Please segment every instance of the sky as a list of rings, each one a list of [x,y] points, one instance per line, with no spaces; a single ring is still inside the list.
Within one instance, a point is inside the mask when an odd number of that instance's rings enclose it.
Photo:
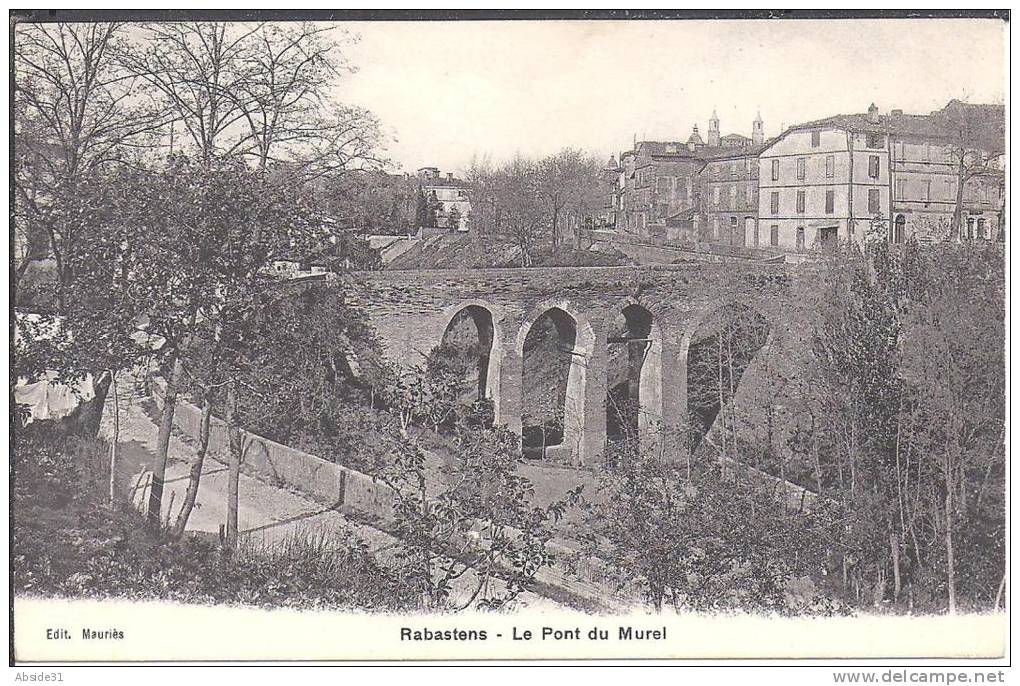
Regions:
[[[952,99],[1002,103],[1005,97],[1007,24],[997,20],[949,19],[885,19],[879,20],[547,21],[479,22],[345,22],[337,27],[359,37],[345,52],[358,71],[339,84],[337,98],[370,109],[381,119],[389,139],[387,152],[396,170],[412,171],[426,165],[458,173],[475,155],[499,161],[515,154],[543,157],[569,145],[607,157],[629,148],[633,139],[685,140],[696,123],[703,138],[713,107],[719,115],[722,132],[750,136],[752,121],[760,110],[767,136],[778,134],[783,126],[839,113],[864,112],[873,101],[883,113],[895,108],[908,113],[928,113]]]

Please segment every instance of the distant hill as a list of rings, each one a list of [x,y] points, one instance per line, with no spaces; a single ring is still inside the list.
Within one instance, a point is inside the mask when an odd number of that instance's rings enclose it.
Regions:
[[[438,236],[422,240],[415,240],[413,245],[387,262],[383,268],[396,270],[435,269],[495,268],[520,266],[520,251],[513,242],[501,237],[478,237],[451,234]],[[634,264],[628,257],[617,251],[586,251],[563,247],[553,250],[550,242],[541,246],[533,252],[533,266],[616,266]]]

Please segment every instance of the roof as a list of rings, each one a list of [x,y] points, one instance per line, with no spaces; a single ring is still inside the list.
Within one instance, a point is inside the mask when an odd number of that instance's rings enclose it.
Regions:
[[[733,133],[722,136],[720,140],[746,141],[750,141],[750,138],[740,134]]]
[[[1004,141],[1004,106],[989,104],[972,104],[953,99],[943,108],[927,114],[905,114],[897,110],[889,114],[877,115],[877,122],[870,121],[868,113],[840,114],[792,126],[788,130],[828,127],[833,127],[855,132],[870,132],[941,139],[957,138],[961,133],[961,127],[967,129],[965,135],[972,139],[975,145],[991,150],[1003,149]]]
[[[459,179],[439,178],[433,178],[431,179],[425,179],[421,181],[422,188],[437,187],[451,187],[469,189],[471,185],[466,182]]]
[[[773,138],[763,144],[753,145],[742,147],[722,146],[718,147],[704,148],[698,151],[700,157],[706,161],[712,161],[750,157],[757,157],[760,152],[773,142]]]

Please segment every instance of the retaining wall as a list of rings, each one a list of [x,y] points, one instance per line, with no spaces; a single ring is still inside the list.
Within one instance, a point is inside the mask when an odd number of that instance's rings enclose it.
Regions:
[[[372,519],[392,521],[394,513],[394,495],[386,485],[361,472],[284,445],[250,432],[240,431],[243,449],[242,470],[272,484],[295,489],[333,506]],[[201,409],[179,397],[174,414],[174,424],[183,433],[197,441],[200,433]],[[229,438],[225,423],[214,416],[211,421],[208,451],[211,456],[229,453]],[[166,385],[164,380],[156,378],[153,382],[155,403],[162,409]]]

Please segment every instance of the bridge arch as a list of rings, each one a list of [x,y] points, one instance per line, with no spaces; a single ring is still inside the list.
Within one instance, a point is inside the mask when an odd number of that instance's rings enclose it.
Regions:
[[[587,317],[567,300],[543,301],[531,309],[519,328],[515,352],[521,362],[520,384],[522,445],[526,455],[560,463],[582,464],[597,443],[598,423],[592,424],[592,375],[596,350],[595,330]]]
[[[472,299],[446,307],[443,313],[443,327],[439,337],[439,346],[457,348],[456,352],[471,357],[467,362],[468,371],[473,372],[477,387],[476,399],[486,398],[492,401],[496,423],[500,422],[501,406],[500,380],[504,353],[503,336],[501,329],[503,314],[500,308],[482,299]]]
[[[629,296],[607,314],[606,356],[607,376],[606,410],[608,439],[636,439],[643,448],[660,431],[663,423],[663,335],[660,319],[647,305]]]
[[[771,343],[774,333],[774,318],[767,303],[754,298],[721,297],[713,300],[700,307],[683,327],[677,351],[679,406],[687,415],[678,419],[686,421],[691,432],[691,445],[696,447],[711,429],[721,409],[733,400],[744,373],[761,350]]]

